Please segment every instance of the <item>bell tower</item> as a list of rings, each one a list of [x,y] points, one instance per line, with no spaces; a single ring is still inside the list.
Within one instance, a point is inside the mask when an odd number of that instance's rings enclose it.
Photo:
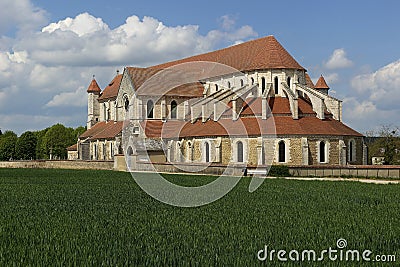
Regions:
[[[99,114],[100,116],[98,98],[100,96],[101,90],[98,84],[95,79],[95,77],[93,74],[93,78],[87,90],[88,96],[88,112],[87,129],[89,129],[99,121]]]

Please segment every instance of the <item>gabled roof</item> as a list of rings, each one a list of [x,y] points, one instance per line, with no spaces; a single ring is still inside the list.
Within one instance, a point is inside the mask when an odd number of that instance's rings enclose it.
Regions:
[[[147,68],[129,67],[126,68],[135,89],[138,89],[144,82],[157,73],[167,68],[183,63],[199,61],[207,61],[219,63],[227,65],[240,71],[250,71],[264,69],[294,69],[305,70],[283,47],[273,36],[268,36],[218,50],[198,55],[153,66]],[[203,88],[200,83],[195,83],[188,85],[183,85],[172,90],[165,95],[173,96],[186,96],[191,97],[202,96]],[[105,88],[99,100],[117,97],[120,79],[118,75],[109,86]]]
[[[163,70],[162,69],[152,68],[147,68],[127,67],[126,69],[130,75],[132,83],[135,89],[136,90],[142,86],[145,81],[149,79],[154,75]],[[197,82],[197,83],[184,84],[174,88],[167,92],[163,95],[173,96],[190,97],[201,97],[203,92],[204,88],[201,83]],[[145,95],[159,95],[159,91],[156,89],[154,93],[147,91]],[[144,92],[139,91],[138,94],[142,96]],[[159,89],[159,87],[156,88]],[[165,89],[167,88],[162,88]]]
[[[223,49],[210,52],[170,62],[154,66],[153,68],[162,69],[183,63],[197,61],[207,61],[216,62],[230,66],[240,71],[248,71],[264,69],[294,69],[305,70],[283,47],[275,38],[273,35],[231,46]]]
[[[122,79],[122,74],[119,74],[114,77],[114,78],[103,91],[98,99],[99,100],[107,100],[105,99],[115,98],[118,94],[119,87]]]
[[[79,136],[80,139],[84,139],[89,138],[90,140],[101,139],[107,139],[114,138],[122,132],[123,122],[124,121],[118,121],[116,122],[112,120],[106,122],[105,121],[96,123],[94,126],[89,129]]]
[[[329,87],[326,82],[323,76],[321,75],[314,87],[316,89],[329,89]]]
[[[94,77],[93,78],[87,90],[88,93],[95,93],[100,94],[101,90],[97,82]]]

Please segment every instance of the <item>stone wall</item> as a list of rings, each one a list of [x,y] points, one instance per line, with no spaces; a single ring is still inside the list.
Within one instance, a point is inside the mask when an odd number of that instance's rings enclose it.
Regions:
[[[326,177],[333,176],[338,177],[342,176],[347,177],[355,177],[378,178],[400,178],[400,166],[388,166],[382,165],[378,166],[374,165],[360,165],[338,166],[330,165],[332,166],[289,166],[289,170],[290,174],[294,176],[311,177]]]
[[[114,161],[79,161],[57,160],[37,160],[35,161],[0,161],[0,168],[43,168],[66,169],[87,169],[108,170],[114,170]]]

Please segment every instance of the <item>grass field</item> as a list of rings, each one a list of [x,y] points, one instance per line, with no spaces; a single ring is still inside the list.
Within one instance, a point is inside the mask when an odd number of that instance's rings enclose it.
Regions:
[[[311,249],[318,251],[331,247],[336,249],[336,241],[340,238],[347,239],[347,249],[370,250],[375,254],[396,254],[400,258],[400,185],[379,185],[343,182],[299,181],[276,179],[265,181],[259,189],[252,193],[248,192],[249,179],[242,179],[230,193],[220,200],[208,205],[196,208],[177,208],[156,201],[142,191],[128,173],[106,171],[22,169],[0,169],[0,266],[16,265],[27,266],[82,265],[179,266],[247,266],[260,265],[256,253],[267,245],[272,249],[298,250]],[[168,179],[182,184],[193,185],[210,181],[215,178],[203,176],[176,176],[168,175]],[[315,266],[337,265],[341,262],[327,261],[323,264],[314,262]],[[274,262],[266,262],[270,265],[278,263],[276,257]],[[361,264],[352,262],[355,267]]]

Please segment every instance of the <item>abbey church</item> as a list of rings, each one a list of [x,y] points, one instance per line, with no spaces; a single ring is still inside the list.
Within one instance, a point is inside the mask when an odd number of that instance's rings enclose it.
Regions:
[[[195,164],[210,163],[222,165],[245,163],[249,166],[262,166],[266,164],[307,165],[341,165],[365,163],[366,152],[363,135],[342,123],[342,101],[329,95],[329,88],[323,76],[314,84],[307,72],[283,47],[272,35],[218,50],[146,68],[126,67],[122,74],[118,73],[102,91],[94,77],[87,90],[88,105],[87,131],[80,136],[75,147],[69,149],[71,159],[90,160],[113,160],[118,155],[124,154],[132,156],[135,162],[148,161],[168,164],[174,162],[185,164]],[[178,86],[159,96],[151,90],[139,90],[144,83],[159,73],[170,68],[192,62],[212,62],[225,65],[239,71],[204,77],[192,83]],[[123,138],[123,128],[125,119],[129,122],[131,135],[141,138],[147,145],[127,144],[128,140]]]

